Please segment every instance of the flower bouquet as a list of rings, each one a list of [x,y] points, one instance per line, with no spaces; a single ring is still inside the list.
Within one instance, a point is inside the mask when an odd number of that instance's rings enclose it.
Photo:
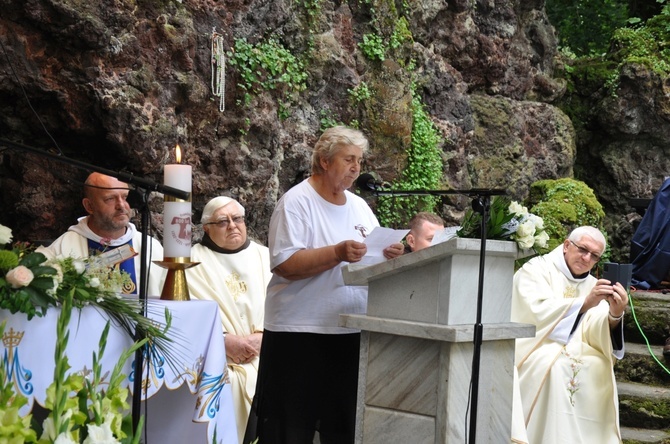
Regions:
[[[491,201],[489,216],[486,226],[486,239],[515,241],[521,250],[535,249],[536,253],[540,249],[547,248],[548,235],[544,229],[542,218],[529,212],[527,208],[503,196],[495,196]],[[466,212],[460,228],[457,232],[457,237],[470,238],[481,238],[481,214],[471,209]]]
[[[130,278],[126,273],[101,265],[94,260],[67,257],[50,259],[27,243],[16,242],[10,248],[0,249],[0,309],[7,309],[13,314],[20,312],[25,314],[29,320],[36,316],[44,316],[49,307],[61,307],[65,297],[72,294],[72,307],[77,308],[92,305],[102,310],[132,337],[147,337],[160,349],[169,353],[168,348],[170,340],[166,335],[164,326],[158,326],[143,315],[146,303],[134,297],[124,297],[118,292]],[[0,225],[0,246],[10,244],[12,237],[10,229]],[[171,318],[166,310],[166,320]]]
[[[130,297],[123,297],[117,292],[130,277],[114,269],[99,266],[95,260],[68,258],[49,259],[26,243],[15,243],[7,248],[12,239],[11,229],[0,225],[0,253],[0,308],[15,313],[24,313],[28,319],[44,316],[51,306],[61,309],[58,320],[54,380],[47,390],[46,407],[48,415],[42,424],[30,423],[30,415],[23,418],[19,416],[19,410],[27,401],[13,390],[13,382],[8,379],[5,366],[0,366],[0,441],[13,443],[34,442],[41,444],[66,444],[139,443],[140,422],[135,436],[128,412],[128,389],[121,386],[125,376],[120,373],[124,364],[134,352],[148,342],[166,357],[168,365],[172,365],[171,339],[166,336],[171,323],[171,313],[165,308],[166,324],[160,325],[144,316],[146,302]],[[113,324],[123,329],[133,338],[142,338],[121,356],[111,375],[102,376],[100,362],[105,348],[110,322],[106,325],[99,342],[99,351],[93,355],[92,373],[88,376],[78,373],[66,374],[70,367],[65,352],[69,335],[67,328],[73,310],[90,305],[105,311]]]

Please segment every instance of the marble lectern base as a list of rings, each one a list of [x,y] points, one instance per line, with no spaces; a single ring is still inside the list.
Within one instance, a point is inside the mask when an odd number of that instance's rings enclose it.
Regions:
[[[362,330],[356,434],[356,444],[396,444],[403,443],[422,444],[467,442],[469,430],[468,410],[473,351],[473,325],[450,326],[370,317],[362,315],[341,315],[341,325]],[[534,335],[535,327],[527,324],[506,323],[484,325],[479,382],[479,396],[476,433],[477,443],[509,443],[511,435],[514,352],[514,338]]]
[[[375,265],[349,264],[342,271],[345,285],[368,285],[367,315],[341,315],[339,324],[362,331],[357,420],[357,444],[406,444],[433,443],[446,444],[469,442],[472,406],[470,395],[474,349],[474,326],[477,321],[478,298],[481,289],[481,321],[483,327],[476,418],[476,443],[507,444],[511,438],[515,338],[535,336],[534,325],[511,323],[511,301],[515,259],[524,255],[513,241],[488,241],[485,245],[484,281],[480,290],[479,285],[482,245],[478,239],[455,238],[446,242]]]

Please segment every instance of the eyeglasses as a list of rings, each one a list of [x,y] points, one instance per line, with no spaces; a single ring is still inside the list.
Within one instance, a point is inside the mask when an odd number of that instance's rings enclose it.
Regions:
[[[231,219],[226,218],[211,222],[205,223],[205,225],[215,225],[220,228],[224,229],[228,227],[231,222],[232,222],[236,225],[241,225],[245,223],[245,219],[244,216],[236,216]]]
[[[589,255],[590,259],[594,262],[596,262],[600,261],[601,257],[599,254],[592,252],[585,248],[577,244],[571,240],[569,240],[571,244],[575,246],[577,249],[580,255],[585,256],[585,255]]]

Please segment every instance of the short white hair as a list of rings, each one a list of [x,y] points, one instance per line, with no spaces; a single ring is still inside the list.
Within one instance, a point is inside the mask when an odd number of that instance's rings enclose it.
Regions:
[[[604,252],[607,246],[607,243],[605,237],[599,229],[595,227],[591,226],[581,226],[576,228],[572,231],[568,237],[568,239],[574,242],[580,242],[584,236],[590,237],[597,242],[603,245],[602,251]]]
[[[359,148],[364,156],[368,152],[369,143],[364,134],[358,130],[344,126],[335,126],[325,130],[315,145],[313,150],[311,164],[312,170],[312,174],[316,175],[325,173],[321,163],[322,160],[330,161],[342,148],[349,146],[355,146]]]
[[[230,203],[235,203],[242,215],[246,214],[243,206],[236,200],[226,196],[220,196],[210,200],[205,206],[201,218],[201,223],[205,224],[209,222],[216,211]]]

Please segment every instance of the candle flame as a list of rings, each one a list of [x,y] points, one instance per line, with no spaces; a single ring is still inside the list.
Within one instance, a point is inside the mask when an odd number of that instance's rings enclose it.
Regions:
[[[175,157],[176,163],[181,163],[181,149],[179,145],[177,143],[175,150]]]

